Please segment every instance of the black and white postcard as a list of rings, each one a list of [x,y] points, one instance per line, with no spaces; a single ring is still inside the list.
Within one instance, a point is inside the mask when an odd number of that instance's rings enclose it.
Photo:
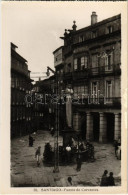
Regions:
[[[9,2],[5,1],[1,3],[2,5],[2,38],[1,89],[1,107],[0,158],[0,192],[6,194],[25,194],[29,193],[54,194],[58,193],[62,194],[117,193],[125,193],[127,184],[127,72],[127,29],[127,2],[77,2],[22,2]]]

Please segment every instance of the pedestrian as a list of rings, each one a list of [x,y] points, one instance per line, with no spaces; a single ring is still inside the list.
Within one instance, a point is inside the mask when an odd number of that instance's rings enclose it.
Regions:
[[[41,151],[41,147],[40,145],[36,151],[35,156],[35,157],[37,161],[37,165],[39,168],[40,163],[40,159]]]
[[[108,171],[106,169],[103,174],[101,179],[101,183],[100,186],[108,186],[108,175],[107,177]]]
[[[30,133],[29,135],[29,147],[32,147],[33,145],[33,143],[35,140],[31,135]]]
[[[117,148],[116,155],[117,159],[121,160],[121,140],[119,138],[117,144]]]
[[[81,169],[82,162],[80,154],[78,154],[77,161],[77,166],[76,170],[78,171],[82,170]]]
[[[118,144],[117,140],[114,141],[115,151],[115,156],[117,157]]]
[[[113,172],[110,172],[108,179],[108,186],[115,186],[115,180],[114,182]]]
[[[53,136],[55,132],[53,127],[51,127],[51,135]]]
[[[67,177],[69,178],[67,179],[70,184],[71,186],[72,184],[72,178],[71,177]]]

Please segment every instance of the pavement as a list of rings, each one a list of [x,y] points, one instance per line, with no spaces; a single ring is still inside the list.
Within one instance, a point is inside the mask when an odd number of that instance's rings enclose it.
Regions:
[[[72,186],[78,187],[81,186],[99,186],[102,175],[105,169],[109,172],[114,172],[115,183],[116,187],[121,185],[120,171],[121,173],[121,161],[116,159],[114,152],[114,148],[112,144],[100,144],[95,142],[93,143],[95,152],[95,162],[83,162],[81,167],[81,171],[77,172],[76,169],[76,164],[73,164],[65,166],[59,166],[59,173],[53,173],[54,167],[45,165],[41,163],[40,167],[37,167],[35,156],[35,152],[39,145],[41,148],[41,155],[44,151],[44,145],[48,140],[53,147],[54,145],[54,137],[51,136],[50,132],[46,131],[38,131],[36,135],[32,135],[35,139],[33,147],[28,147],[28,136],[24,136],[19,138],[12,139],[11,144],[11,186],[14,187],[64,187],[71,186],[67,179],[68,177],[72,177]],[[59,145],[62,145],[62,137],[59,137]],[[42,157],[43,159],[43,154]]]

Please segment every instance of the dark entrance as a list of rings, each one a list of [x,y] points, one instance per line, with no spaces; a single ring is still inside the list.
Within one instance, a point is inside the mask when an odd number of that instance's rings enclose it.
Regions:
[[[106,115],[107,119],[107,141],[109,142],[113,142],[114,138],[114,114],[109,113],[109,114]]]
[[[86,116],[84,116],[81,121],[81,137],[84,141],[86,138]]]
[[[94,141],[99,141],[99,113],[93,113],[93,135]]]

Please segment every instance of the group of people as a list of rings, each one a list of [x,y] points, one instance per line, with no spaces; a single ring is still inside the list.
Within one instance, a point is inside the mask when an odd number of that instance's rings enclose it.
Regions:
[[[101,183],[100,186],[115,186],[115,180],[114,182],[113,172],[110,172],[108,177],[108,172],[106,169],[103,174],[101,179]]]

